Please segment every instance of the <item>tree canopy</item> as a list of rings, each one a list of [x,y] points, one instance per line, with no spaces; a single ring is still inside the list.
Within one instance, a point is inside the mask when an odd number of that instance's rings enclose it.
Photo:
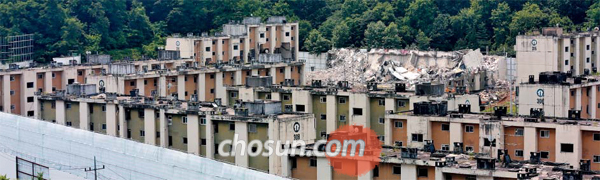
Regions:
[[[43,63],[52,57],[88,51],[112,54],[116,57],[127,57],[155,56],[157,47],[164,45],[164,38],[175,33],[185,34],[189,33],[218,32],[222,25],[232,20],[240,20],[247,16],[256,16],[265,19],[271,15],[286,16],[289,21],[299,21],[300,41],[302,51],[321,52],[335,47],[384,48],[411,48],[442,50],[446,51],[467,48],[489,48],[492,53],[511,52],[515,36],[539,30],[548,26],[561,26],[567,31],[587,31],[600,25],[600,0],[578,0],[574,1],[556,0],[503,1],[497,0],[461,0],[457,1],[439,0],[237,0],[212,1],[182,0],[0,0],[0,36],[24,34],[34,34],[35,42],[35,59]]]

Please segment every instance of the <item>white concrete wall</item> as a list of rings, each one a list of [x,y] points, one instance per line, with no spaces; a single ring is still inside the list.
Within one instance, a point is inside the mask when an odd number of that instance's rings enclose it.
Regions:
[[[187,122],[187,126],[188,146],[188,153],[193,153],[191,154],[199,155],[200,153],[200,145],[199,138],[200,140],[199,123],[199,119],[198,115],[190,114],[188,114],[187,117],[188,121]],[[207,144],[214,144],[211,142],[207,142]]]
[[[555,161],[557,162],[568,163],[576,168],[580,167],[579,166],[579,160],[582,159],[582,151],[581,130],[579,126],[573,125],[562,125],[556,127],[556,137],[555,135],[556,143],[556,157]],[[561,143],[573,144],[573,152],[561,152]]]
[[[247,122],[237,121],[235,121],[235,133],[238,137],[237,141],[242,143],[235,144],[231,144],[234,149],[235,153],[235,165],[243,167],[248,167],[249,165],[249,160],[247,150],[249,147],[245,146],[249,143],[248,138],[248,131]],[[247,147],[243,148],[242,149],[242,145]],[[236,142],[231,142],[234,143]]]
[[[351,93],[349,96],[349,114],[350,116],[349,121],[351,125],[362,125],[366,127],[370,127],[370,104],[369,99],[366,94],[362,93]],[[361,108],[362,110],[362,115],[355,115],[353,111],[354,108]]]
[[[297,111],[296,108],[297,105],[304,105],[306,114],[307,113],[311,113],[312,111],[312,97],[309,91],[298,90],[294,90],[292,91],[292,95],[293,111],[295,112]]]
[[[519,88],[518,105],[518,109],[519,115],[530,115],[530,108],[543,108],[545,116],[564,117],[568,117],[569,103],[569,96],[570,98],[569,86],[558,85],[540,84],[520,84]],[[540,89],[544,92],[542,97],[537,96]],[[538,99],[543,99],[543,104],[538,103]]]
[[[4,93],[2,93],[3,109],[4,112],[7,113],[11,113],[11,104],[10,85],[10,75],[5,75],[4,74],[2,83],[3,83],[2,89]]]
[[[516,53],[517,65],[517,83],[526,82],[528,81],[529,75],[534,75],[537,82],[540,72],[551,71],[558,71],[558,62],[557,58],[558,54],[557,50],[558,46],[558,41],[552,37],[546,36],[517,36],[516,41],[515,49]],[[535,39],[537,42],[536,49],[534,52],[532,42]]]
[[[156,126],[154,109],[144,109],[144,129],[145,133],[144,142],[147,144],[156,145]]]
[[[169,37],[168,39],[167,37],[165,49],[166,50],[180,51],[180,54],[181,58],[193,58],[194,52],[194,41],[200,39],[198,38],[179,38]]]
[[[57,100],[55,101],[56,115],[56,123],[63,125],[67,124],[66,123],[65,103],[63,100],[62,100]]]
[[[525,159],[529,159],[530,157],[530,152],[537,152],[537,141],[538,135],[537,131],[535,127],[525,127],[524,130],[524,157]]]
[[[118,121],[116,111],[116,104],[111,103],[107,103],[106,106],[106,122],[107,128],[106,130],[108,135],[115,136],[117,136],[117,132]],[[148,135],[147,132],[146,135]]]

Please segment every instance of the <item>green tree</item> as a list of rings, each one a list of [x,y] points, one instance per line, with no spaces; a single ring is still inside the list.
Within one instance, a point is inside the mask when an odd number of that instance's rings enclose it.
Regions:
[[[433,21],[437,15],[438,9],[432,1],[428,0],[416,0],[411,2],[409,6],[406,10],[406,15],[403,20],[406,24],[416,30],[421,30],[428,33],[430,32]]]
[[[306,38],[307,38],[309,33],[312,29],[312,26],[310,22],[305,20],[300,20],[299,23],[299,28],[298,33],[299,31],[299,36],[300,41],[299,43],[301,49],[306,50],[305,44]]]
[[[370,49],[379,48],[383,48],[383,44],[384,32],[386,28],[385,24],[383,22],[379,21],[377,23],[373,22],[368,24],[365,33],[365,46],[369,48]]]
[[[131,9],[128,13],[128,20],[127,37],[129,46],[138,47],[144,44],[151,42],[154,35],[154,30],[152,25],[146,13],[145,9],[142,4],[136,1],[133,1]]]
[[[452,50],[453,46],[452,42],[454,34],[452,28],[451,16],[448,14],[439,14],[434,21],[432,25],[432,30],[429,35],[431,39],[430,44],[431,48],[446,51]]]
[[[592,27],[590,28],[596,27],[600,25],[600,1],[598,1],[592,5],[586,12],[587,27]]]
[[[517,34],[521,33],[525,33],[530,31],[534,29],[538,29],[547,24],[548,15],[541,10],[537,4],[529,3],[529,2],[524,5],[523,9],[514,13],[512,20],[509,26],[510,31],[513,38]]]
[[[312,54],[317,54],[323,52],[325,52],[329,50],[331,46],[331,42],[322,36],[318,30],[313,29],[309,34],[305,42],[306,47],[308,51]]]
[[[9,177],[8,179],[6,175],[0,175],[0,180],[9,180]]]
[[[384,31],[383,44],[383,48],[390,49],[400,48],[401,46],[401,39],[398,35],[399,33],[398,26],[394,23],[392,22],[386,27]]]
[[[431,40],[431,38],[427,37],[423,31],[419,31],[416,37],[416,41],[417,47],[421,50],[427,50],[429,49],[429,45]]]
[[[511,38],[510,37],[509,30],[508,26],[511,21],[511,13],[510,8],[507,3],[503,2],[499,3],[496,9],[492,10],[492,15],[490,19],[492,21],[493,31],[493,39],[494,41],[492,50],[493,49],[497,49],[504,46],[507,42],[507,39]]]
[[[350,43],[349,44],[350,36],[350,29],[345,22],[341,22],[334,28],[332,40],[333,46],[337,48],[348,47]]]

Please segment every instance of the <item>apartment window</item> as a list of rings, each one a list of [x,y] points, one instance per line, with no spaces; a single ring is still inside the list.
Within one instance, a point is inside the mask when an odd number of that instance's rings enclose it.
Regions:
[[[450,146],[447,144],[442,144],[441,146],[441,150],[445,151],[449,151],[450,150]]]
[[[593,140],[596,141],[600,141],[600,133],[597,133],[593,134]]]
[[[450,129],[450,128],[449,124],[441,124],[441,130],[444,131],[449,131]]]
[[[380,117],[378,122],[380,123],[378,124],[384,124],[385,123],[385,119]]]
[[[205,47],[205,51],[208,52],[210,52],[210,47]]]
[[[102,129],[105,130],[107,129],[106,124],[102,124]]]
[[[590,50],[590,45],[586,45],[586,50]]]
[[[72,127],[70,126],[72,126],[72,122],[66,122],[66,126]]]
[[[56,77],[55,73],[52,73],[52,78],[55,78]]]
[[[320,119],[322,120],[326,120],[326,114],[320,114]]]
[[[266,38],[267,43],[269,40],[269,38]]]
[[[379,106],[385,106],[385,100],[383,99],[379,99],[378,102]]]
[[[340,97],[339,100],[340,105],[341,104],[345,104],[346,102],[346,98]],[[599,87],[599,89],[600,89],[600,88]]]
[[[290,96],[286,94],[283,95],[283,100],[287,101],[290,100]]]
[[[363,115],[362,108],[353,108],[353,115]]]
[[[34,111],[27,111],[27,116],[31,117],[34,116]]]
[[[516,129],[515,130],[515,134],[513,135],[518,136],[523,136],[524,134],[524,129],[520,128]]]
[[[71,109],[71,105],[72,107],[71,103],[67,103],[66,105],[66,109]]]
[[[229,130],[231,131],[235,131],[235,124],[234,123],[230,123],[229,126]]]
[[[201,145],[205,146],[206,144],[206,139],[201,139]]]
[[[14,90],[10,90],[10,94],[11,96],[15,94],[15,91]]]
[[[288,37],[290,36],[290,33],[289,32],[285,32],[285,36]]]
[[[233,48],[233,50],[238,50],[238,45],[234,45]]]
[[[570,53],[570,56],[573,57],[574,57],[574,53]]]
[[[14,76],[10,76],[10,81],[15,81],[15,77]]]
[[[590,63],[590,58],[588,56],[586,59],[586,63]]]
[[[342,121],[346,121],[346,116],[344,115],[340,115],[339,120]]]
[[[600,163],[600,155],[594,155],[593,158],[593,162],[596,163]]]
[[[379,177],[379,167],[376,165],[373,170],[373,177]]]
[[[515,150],[515,156],[518,157],[523,157],[524,154],[523,150]]]
[[[211,94],[214,94],[215,93],[215,89],[213,88],[211,88],[210,91]]]
[[[316,158],[311,158],[309,161],[309,166],[312,167],[317,167],[317,162]]]
[[[412,134],[412,141],[417,142],[423,142],[423,134]]]
[[[266,95],[265,99],[269,100],[272,99],[272,95],[270,94],[266,94]]]
[[[465,128],[465,132],[469,133],[473,133],[474,131],[474,127],[471,125],[466,125]]]
[[[188,138],[184,137],[183,137],[182,141],[183,139],[183,144],[187,144],[187,139]]]
[[[541,151],[540,153],[540,157],[543,159],[548,159],[549,157],[549,152],[545,151]]]
[[[187,124],[188,120],[189,119],[185,116],[182,117],[182,122],[183,124]]]
[[[420,177],[428,177],[428,168],[424,167],[420,167],[422,168],[418,168],[417,176]]]
[[[201,118],[200,121],[201,126],[202,125],[206,125],[206,118]]]
[[[403,128],[403,122],[401,121],[395,121],[394,123],[394,127],[397,128]]]
[[[237,92],[232,92],[231,95],[231,97],[236,98],[237,96]]]
[[[394,145],[397,146],[402,146],[402,141],[398,141],[394,142]]]
[[[326,103],[327,98],[325,97],[320,97],[320,103]]]
[[[466,146],[465,149],[467,152],[474,152],[474,148],[471,146]]]
[[[265,36],[265,34],[264,33],[260,33],[260,38],[264,38]]]
[[[251,133],[256,133],[257,131],[257,125],[255,124],[249,124],[248,127],[248,132]]]
[[[51,107],[53,110],[56,106],[56,102],[51,102]]]
[[[145,131],[144,130],[140,130],[140,136],[143,137],[145,136]]]
[[[565,52],[569,52],[569,47],[565,47]]]
[[[39,79],[43,79],[43,74],[38,74],[37,77]]]
[[[33,102],[34,102],[34,97],[27,97],[27,102],[30,102],[28,103]]]
[[[405,107],[406,105],[405,101],[399,100],[397,101],[398,107]]]
[[[27,88],[34,88],[34,83],[32,82],[28,82],[27,84]]]
[[[393,170],[392,173],[396,175],[400,175],[401,173],[401,166],[393,166]]]
[[[304,112],[305,110],[305,106],[303,105],[296,105],[296,111],[299,112]]]
[[[102,111],[105,112],[106,112],[106,106],[104,105],[102,105]]]
[[[569,60],[565,60],[565,65],[569,65]]]
[[[547,130],[541,130],[540,133],[540,137],[543,138],[549,138],[550,136],[549,131]]]
[[[157,131],[156,133],[156,137],[159,138],[160,138],[160,132]]]
[[[567,143],[561,143],[561,152],[573,153],[572,152],[574,151],[574,147],[573,144]]]

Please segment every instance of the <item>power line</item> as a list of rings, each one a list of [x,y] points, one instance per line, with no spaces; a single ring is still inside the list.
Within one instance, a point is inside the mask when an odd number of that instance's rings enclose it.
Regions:
[[[103,164],[101,168],[98,168],[96,164],[96,158],[94,155],[94,165],[93,169],[90,167],[85,169],[86,172],[90,171],[94,171],[94,179],[97,180],[98,178],[97,170],[101,170],[106,168],[105,167]]]

